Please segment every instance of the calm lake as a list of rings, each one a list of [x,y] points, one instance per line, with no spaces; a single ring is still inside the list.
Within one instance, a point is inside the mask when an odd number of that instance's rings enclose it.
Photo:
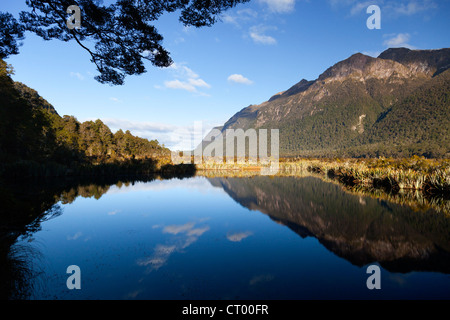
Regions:
[[[299,299],[450,299],[450,217],[429,210],[423,211],[377,199],[345,192],[341,186],[313,177],[296,177],[210,178],[197,176],[181,179],[89,184],[70,188],[18,187],[13,190],[2,190],[3,217],[1,239],[1,295],[7,299]],[[366,283],[371,274],[366,273],[370,265],[380,266],[381,289],[369,290]],[[71,274],[65,272],[70,265],[79,266],[81,289],[69,290],[66,283]]]

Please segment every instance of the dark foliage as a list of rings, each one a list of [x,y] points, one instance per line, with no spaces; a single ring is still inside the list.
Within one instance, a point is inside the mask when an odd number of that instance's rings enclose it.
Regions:
[[[6,13],[0,12],[0,58],[5,58],[13,54],[18,54],[19,50],[20,43],[18,43],[18,40],[22,40],[24,36],[24,28],[10,13]]]
[[[170,150],[160,145],[157,140],[148,140],[132,135],[130,131],[113,133],[101,120],[80,122],[73,116],[59,116],[53,106],[44,99],[34,90],[21,83],[14,82],[8,75],[7,69],[8,65],[0,59],[0,176],[17,176],[28,177],[82,175],[148,174],[156,172],[164,172],[185,173],[193,168],[178,166],[170,166]]]
[[[93,0],[25,0],[30,10],[21,12],[19,22],[10,13],[0,13],[0,57],[4,58],[12,54],[18,54],[18,47],[17,40],[23,39],[23,30],[30,31],[46,40],[57,39],[63,41],[75,41],[89,53],[91,60],[96,66],[100,74],[95,77],[99,82],[120,85],[124,83],[124,78],[128,75],[138,75],[146,72],[143,60],[147,60],[157,67],[169,67],[172,62],[169,52],[162,46],[163,38],[153,24],[165,13],[180,12],[179,20],[183,25],[196,27],[211,26],[217,21],[217,16],[223,11],[248,0],[118,0],[111,4],[105,6],[101,1]],[[70,16],[67,12],[67,8],[72,5],[77,5],[81,12],[81,28],[68,29],[67,21]]]

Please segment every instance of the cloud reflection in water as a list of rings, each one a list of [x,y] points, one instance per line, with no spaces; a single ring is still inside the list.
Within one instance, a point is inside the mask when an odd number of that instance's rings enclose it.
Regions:
[[[176,236],[180,235],[182,237],[175,237],[172,239],[170,244],[157,244],[154,250],[153,255],[139,259],[136,263],[140,266],[148,266],[148,272],[157,270],[166,264],[170,256],[175,252],[180,252],[197,241],[200,236],[210,229],[208,225],[195,228],[195,222],[188,222],[182,225],[170,225],[163,228],[162,232]]]

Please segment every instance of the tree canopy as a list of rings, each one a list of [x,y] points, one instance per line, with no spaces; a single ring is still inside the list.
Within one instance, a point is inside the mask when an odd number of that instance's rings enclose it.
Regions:
[[[168,51],[162,45],[163,37],[153,25],[164,13],[179,12],[179,21],[185,26],[201,27],[211,26],[217,21],[220,14],[224,11],[248,0],[117,0],[107,5],[98,0],[25,0],[30,10],[20,12],[18,20],[9,13],[0,12],[0,59],[19,52],[20,41],[24,39],[24,31],[31,31],[45,40],[57,39],[63,41],[74,41],[89,53],[91,62],[95,64],[99,74],[95,78],[98,82],[116,85],[122,85],[127,75],[138,75],[146,72],[144,61],[148,59],[155,67],[169,67],[173,62]],[[70,16],[67,12],[67,8],[72,5],[80,7],[81,19],[81,28],[68,29],[67,21]]]

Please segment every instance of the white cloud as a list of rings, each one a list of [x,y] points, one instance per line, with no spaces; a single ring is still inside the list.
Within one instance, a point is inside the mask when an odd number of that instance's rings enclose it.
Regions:
[[[429,0],[414,0],[406,3],[398,1],[388,3],[387,8],[392,10],[396,13],[400,15],[412,15],[421,12],[438,8],[437,4],[433,1]]]
[[[433,0],[372,0],[363,2],[355,0],[328,0],[331,6],[335,7],[340,6],[350,6],[350,14],[355,15],[360,13],[366,9],[370,5],[377,5],[381,7],[382,15],[395,16],[405,15],[410,16],[422,12],[438,8],[438,4]]]
[[[265,34],[266,31],[270,29],[275,29],[274,27],[270,27],[261,25],[257,25],[259,26],[255,26],[251,27],[249,33],[254,42],[257,43],[268,45],[273,45],[277,43],[276,39],[270,36]]]
[[[70,76],[73,77],[75,77],[80,80],[84,80],[84,76],[78,72],[70,72]]]
[[[252,235],[253,233],[249,231],[244,231],[246,232],[241,232],[237,233],[227,234],[227,239],[230,241],[235,242],[239,242],[248,237]]]
[[[192,150],[199,144],[204,136],[214,127],[223,124],[224,120],[218,120],[213,122],[207,121],[197,121],[201,127],[195,130],[195,124],[183,126],[170,125],[162,123],[143,121],[133,121],[121,119],[107,118],[101,119],[113,132],[121,129],[124,131],[129,130],[133,135],[152,140],[158,140],[160,144],[165,144],[166,147],[172,150]],[[86,119],[89,120],[96,120],[94,119]]]
[[[120,103],[123,101],[115,97],[111,97],[108,99],[116,103]]]
[[[253,81],[252,81],[240,74],[233,74],[228,77],[228,81],[237,83],[249,85],[253,83]]]
[[[210,88],[211,86],[204,81],[205,80],[198,78],[200,79],[190,79],[189,78],[188,83],[195,87],[199,87]]]
[[[195,236],[199,237],[200,236],[204,233],[210,229],[210,227],[208,226],[204,226],[206,227],[192,229],[188,231],[187,235],[190,236]]]
[[[176,77],[191,78],[198,78],[199,76],[198,74],[193,71],[193,70],[181,63],[174,63],[167,68],[170,70],[174,73]]]
[[[288,13],[293,11],[295,6],[295,0],[259,0],[260,3],[266,4],[271,12],[280,13]]]
[[[210,229],[210,227],[206,225],[206,226],[194,229],[195,223],[193,222],[188,222],[182,225],[173,225],[167,226],[163,229],[162,233],[168,233],[173,235],[172,244],[158,244],[155,248],[152,256],[142,258],[137,260],[137,264],[140,266],[145,266],[149,267],[148,272],[155,270],[157,270],[166,264],[171,255],[176,252],[181,252],[199,239],[204,233]]]
[[[184,43],[185,42],[185,38],[181,37],[179,37],[175,39],[174,42],[176,44]]]
[[[82,232],[78,232],[76,233],[72,236],[67,236],[67,240],[75,240],[81,237],[83,234]]]
[[[154,122],[138,121],[132,121],[121,119],[107,118],[101,120],[111,128],[111,129],[116,130],[121,129],[123,130],[138,131],[142,132],[143,131],[165,133],[170,132],[176,130],[177,126],[164,124]]]
[[[176,79],[164,82],[164,87],[172,89],[179,89],[194,93],[198,93],[202,95],[207,95],[198,91],[198,88],[210,88],[211,86],[202,79],[193,70],[182,64],[173,63],[169,68],[169,69],[173,74]],[[156,88],[160,88],[159,86]]]
[[[199,87],[210,88],[211,86],[201,79],[193,79],[191,78],[186,81],[182,81],[178,80],[179,79],[169,81],[165,81],[164,84],[166,88],[176,89],[180,89],[195,93],[198,92],[196,87]]]
[[[163,233],[167,233],[171,234],[176,235],[179,233],[184,233],[189,231],[193,228],[195,224],[193,222],[189,222],[182,225],[171,225],[167,226],[163,229]]]
[[[185,90],[191,92],[196,92],[197,90],[195,87],[187,82],[183,82],[177,79],[176,80],[166,81],[165,80],[164,84],[166,88],[176,89],[180,89]]]
[[[371,5],[376,4],[378,4],[373,1],[367,1],[363,2],[359,2],[354,5],[351,9],[350,14],[352,15],[356,15],[360,13],[361,11],[365,11],[363,12],[366,13],[366,9]]]
[[[237,17],[236,16],[232,16],[228,14],[223,14],[221,18],[223,22],[236,25],[237,26],[239,25],[237,19]]]
[[[398,47],[404,47],[412,49],[414,49],[414,47],[409,44],[408,43],[410,39],[410,35],[407,33],[400,33],[396,35],[394,34],[385,35],[385,37],[390,37],[384,41],[382,45],[389,47],[389,48]]]
[[[232,15],[228,13],[224,13],[221,18],[224,23],[232,24],[236,26],[237,27],[241,27],[241,24],[247,23],[253,21],[258,17],[258,13],[251,9],[247,8],[245,9],[239,10],[234,14]]]

